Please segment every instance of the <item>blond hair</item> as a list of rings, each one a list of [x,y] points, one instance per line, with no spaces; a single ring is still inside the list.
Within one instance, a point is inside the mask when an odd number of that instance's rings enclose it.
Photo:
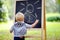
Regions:
[[[19,12],[15,15],[16,21],[24,21],[24,14],[20,12]]]

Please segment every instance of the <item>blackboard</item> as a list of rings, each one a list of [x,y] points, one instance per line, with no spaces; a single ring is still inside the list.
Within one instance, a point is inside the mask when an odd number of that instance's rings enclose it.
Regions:
[[[25,22],[29,24],[30,24],[34,23],[37,18],[39,21],[39,23],[34,27],[37,28],[41,28],[42,20],[41,21],[42,15],[42,0],[25,0],[27,1],[23,0],[25,1],[16,1],[16,8],[15,13],[20,12],[24,13],[25,17]]]

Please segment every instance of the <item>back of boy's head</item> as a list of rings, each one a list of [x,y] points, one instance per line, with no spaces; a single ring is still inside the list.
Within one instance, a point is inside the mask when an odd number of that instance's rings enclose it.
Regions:
[[[16,21],[24,21],[24,14],[20,12],[19,12],[15,15]]]

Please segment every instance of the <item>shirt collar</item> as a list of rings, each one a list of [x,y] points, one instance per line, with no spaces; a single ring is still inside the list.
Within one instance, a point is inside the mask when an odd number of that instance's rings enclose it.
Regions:
[[[18,21],[18,23],[24,23],[24,21]]]

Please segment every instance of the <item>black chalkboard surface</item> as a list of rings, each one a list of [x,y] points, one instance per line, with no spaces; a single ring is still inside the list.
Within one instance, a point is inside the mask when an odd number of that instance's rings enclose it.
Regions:
[[[41,28],[41,24],[42,20],[41,21],[42,15],[42,0],[28,0],[26,1],[16,1],[16,8],[15,13],[20,12],[22,12],[25,16],[25,22],[29,24],[30,24],[34,23],[37,18],[39,21],[39,23],[34,27],[37,28]]]

